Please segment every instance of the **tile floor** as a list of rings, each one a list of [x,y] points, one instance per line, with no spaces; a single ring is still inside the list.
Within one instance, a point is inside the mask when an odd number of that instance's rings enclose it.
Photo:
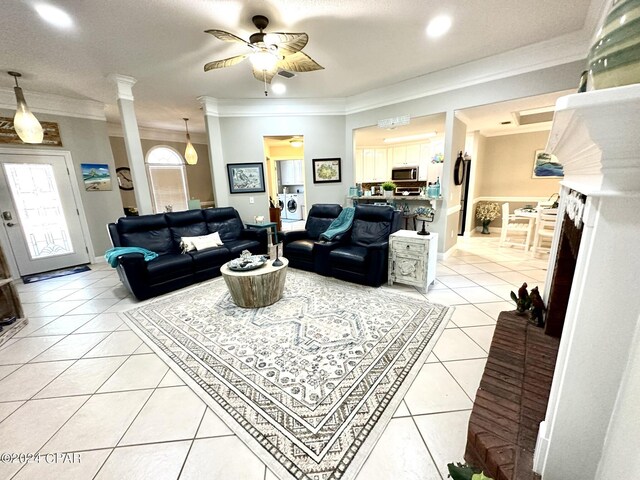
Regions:
[[[111,268],[104,264],[92,266],[92,271],[18,287],[30,324],[0,348],[0,452],[33,453],[79,452],[81,461],[50,463],[0,463],[0,479],[173,479],[274,480],[275,476],[175,374],[116,315],[138,303],[130,297]],[[462,460],[470,409],[483,370],[498,312],[513,309],[508,293],[524,282],[543,287],[548,262],[512,249],[499,249],[496,238],[474,237],[459,244],[458,251],[438,264],[437,280],[426,295],[430,301],[457,306],[452,318],[357,478],[364,480],[445,480],[447,462]],[[412,287],[397,285],[380,287],[421,299],[425,296]]]

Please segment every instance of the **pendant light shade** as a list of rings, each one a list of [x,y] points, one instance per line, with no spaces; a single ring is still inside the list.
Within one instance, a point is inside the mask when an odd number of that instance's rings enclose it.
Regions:
[[[14,118],[14,128],[20,139],[25,143],[34,144],[38,144],[42,143],[44,134],[42,126],[37,119],[29,109],[26,103],[22,89],[18,85],[18,78],[22,75],[17,72],[8,72],[8,74],[14,77],[16,85],[14,88],[17,104],[16,112]]]
[[[193,146],[190,139],[190,135],[188,129],[188,118],[182,118],[185,122],[187,144],[184,155],[186,163],[190,165],[196,165],[198,160],[197,152]]]

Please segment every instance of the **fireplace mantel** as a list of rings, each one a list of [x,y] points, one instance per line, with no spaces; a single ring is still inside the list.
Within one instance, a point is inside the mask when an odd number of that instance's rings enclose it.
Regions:
[[[640,84],[561,97],[558,101],[546,152],[555,154],[564,167],[565,177],[561,183],[560,219],[565,215],[567,193],[572,189],[586,195],[583,231],[545,420],[540,426],[534,461],[534,470],[549,480],[574,478],[591,479],[624,478],[626,466],[637,464],[640,441],[637,401],[640,392],[640,303],[638,297],[640,270]],[[550,258],[554,258],[559,238],[555,238]]]

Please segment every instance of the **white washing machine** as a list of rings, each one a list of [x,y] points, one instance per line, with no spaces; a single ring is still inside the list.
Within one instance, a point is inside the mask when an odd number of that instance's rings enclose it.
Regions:
[[[278,199],[279,207],[281,211],[281,219],[287,219],[287,209],[285,208],[286,202],[286,197],[289,195],[283,194],[278,194]]]
[[[286,218],[296,220],[302,220],[302,207],[299,200],[300,196],[297,194],[286,194],[285,199],[286,199],[285,204]]]

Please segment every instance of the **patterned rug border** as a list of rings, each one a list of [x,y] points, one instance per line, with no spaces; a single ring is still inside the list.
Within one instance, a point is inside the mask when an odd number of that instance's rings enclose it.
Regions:
[[[157,301],[183,295],[199,287],[216,282],[223,282],[223,278],[219,277],[162,296],[149,299],[134,305],[129,309],[117,314],[141,340],[159,356],[162,360],[223,422],[280,480],[299,480],[290,472],[258,441],[244,428],[219,404],[213,399],[211,395],[156,343],[149,333],[139,328],[125,313],[153,303]],[[391,420],[395,412],[420,371],[429,355],[448,324],[456,307],[447,306],[447,311],[431,336],[424,349],[397,390],[361,446],[341,476],[341,480],[354,480],[358,474]],[[407,299],[406,295],[385,289],[385,294]],[[338,284],[344,283],[350,285],[354,284],[331,278],[324,278]],[[360,287],[377,291],[376,287]],[[429,302],[425,297],[424,302],[439,305]]]

